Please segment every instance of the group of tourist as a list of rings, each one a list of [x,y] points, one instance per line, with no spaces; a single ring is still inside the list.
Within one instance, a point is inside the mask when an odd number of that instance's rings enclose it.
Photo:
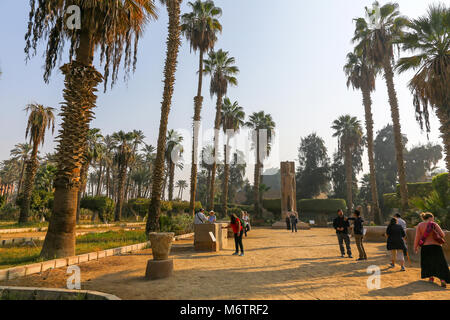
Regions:
[[[416,228],[416,232],[414,244],[414,250],[417,255],[420,249],[421,279],[429,279],[429,282],[433,283],[435,278],[439,278],[442,287],[446,287],[446,284],[450,282],[450,270],[443,251],[442,246],[445,242],[444,238],[445,234],[440,227],[434,220],[433,213],[421,213],[423,222],[419,223]],[[349,258],[352,258],[352,254],[350,242],[350,221],[353,221],[353,231],[359,255],[358,261],[367,260],[367,256],[364,248],[363,241],[365,233],[363,225],[364,221],[359,210],[354,210],[353,217],[349,218],[345,217],[342,210],[338,210],[338,215],[333,221],[333,225],[337,235],[341,256],[345,257],[346,251]],[[396,214],[391,220],[386,230],[387,244],[387,249],[391,254],[391,262],[388,268],[395,268],[396,261],[400,266],[402,271],[406,271],[405,266],[405,257],[409,257],[406,242],[406,232],[407,226],[406,222],[402,219],[400,214]]]
[[[221,228],[226,229],[230,228],[233,230],[235,243],[235,252],[233,255],[245,256],[244,255],[243,239],[244,233],[247,238],[247,232],[251,230],[250,221],[250,216],[246,211],[242,211],[240,219],[236,214],[230,214],[230,223],[226,226]],[[206,216],[204,209],[200,209],[195,215],[194,224],[215,223],[217,219],[214,211],[210,211],[208,219]]]

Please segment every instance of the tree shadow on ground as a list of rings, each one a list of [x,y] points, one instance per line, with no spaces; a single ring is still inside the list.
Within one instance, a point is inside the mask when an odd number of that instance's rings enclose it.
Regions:
[[[445,292],[447,289],[442,288],[435,284],[435,285],[431,284],[426,281],[420,280],[403,285],[396,287],[388,287],[380,289],[370,291],[363,296],[374,297],[378,296],[383,297],[404,296],[402,297],[410,296],[416,293],[425,292]]]

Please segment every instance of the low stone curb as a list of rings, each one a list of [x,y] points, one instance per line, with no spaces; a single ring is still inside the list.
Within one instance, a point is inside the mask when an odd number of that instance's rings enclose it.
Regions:
[[[122,227],[127,227],[140,226],[145,224],[145,222],[139,222],[135,223],[113,224],[109,224],[87,225],[77,225],[77,229],[98,228],[117,227],[115,226]],[[0,234],[20,233],[25,232],[40,232],[47,231],[48,227],[43,227],[39,228],[26,228],[4,229],[0,229]]]
[[[119,255],[144,249],[150,246],[150,241],[142,243],[136,244],[89,253],[79,255],[75,256],[45,261],[33,264],[14,267],[6,269],[0,269],[0,281],[5,280],[10,280],[46,271],[50,269],[64,267],[90,261],[101,259],[107,257]],[[173,237],[175,241],[191,237],[195,234],[193,233],[190,233]]]
[[[49,288],[27,287],[22,287],[0,286],[0,298],[5,295],[7,296],[10,294],[19,295],[21,299],[28,300],[55,300],[67,298],[72,297],[77,297],[84,296],[83,298],[86,300],[122,300],[114,295],[95,291],[83,290],[73,290],[63,289]]]

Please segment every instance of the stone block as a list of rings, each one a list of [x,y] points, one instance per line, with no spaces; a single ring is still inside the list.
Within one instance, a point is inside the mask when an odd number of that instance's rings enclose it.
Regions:
[[[364,241],[369,242],[386,242],[386,238],[385,235],[387,227],[385,226],[367,226],[369,227],[365,227],[366,231],[366,234],[364,238]]]
[[[40,273],[42,269],[42,263],[37,263],[35,264],[27,265],[25,275],[27,276],[33,274]]]
[[[55,262],[55,268],[59,268],[64,267],[68,265],[67,263],[67,259],[65,258],[61,258],[63,259],[56,259]]]
[[[173,274],[173,259],[168,259],[166,260],[150,260],[148,261],[146,271],[145,278],[149,280],[154,280],[161,279],[169,277]]]
[[[75,265],[79,263],[79,257],[77,256],[74,256],[66,258],[67,262],[67,264],[68,266],[73,265]]]
[[[0,269],[0,281],[8,280],[8,275],[9,269]]]
[[[106,257],[106,251],[99,251],[97,252],[98,258],[99,259]]]
[[[106,257],[113,256],[114,254],[114,249],[107,249],[109,250],[105,250]]]
[[[96,260],[98,259],[98,255],[97,252],[91,252],[93,253],[88,253],[88,257],[89,261]]]
[[[41,272],[43,272],[49,269],[51,269],[55,268],[55,260],[48,260],[50,261],[46,261],[42,262],[42,267]]]
[[[81,263],[89,261],[89,254],[81,254],[83,255],[78,255],[79,259],[79,263]]]
[[[221,228],[221,224],[195,224],[194,227],[194,246],[196,251],[205,251],[216,252],[220,251],[221,234],[219,232],[219,228]],[[212,239],[210,233],[212,233],[215,239],[215,241]]]
[[[16,267],[14,268],[10,268],[8,274],[8,280],[16,279],[17,278],[24,277],[26,274],[26,267]]]

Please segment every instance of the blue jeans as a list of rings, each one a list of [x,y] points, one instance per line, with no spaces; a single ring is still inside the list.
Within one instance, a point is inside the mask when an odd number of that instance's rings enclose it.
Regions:
[[[295,232],[297,232],[297,225],[294,220],[294,222],[291,221],[291,229],[293,233],[295,229]]]
[[[344,243],[344,241],[346,246],[347,252],[347,253],[350,257],[352,254],[350,244],[350,239],[348,234],[344,233],[337,233],[338,240],[340,249],[342,255],[345,255]]]

